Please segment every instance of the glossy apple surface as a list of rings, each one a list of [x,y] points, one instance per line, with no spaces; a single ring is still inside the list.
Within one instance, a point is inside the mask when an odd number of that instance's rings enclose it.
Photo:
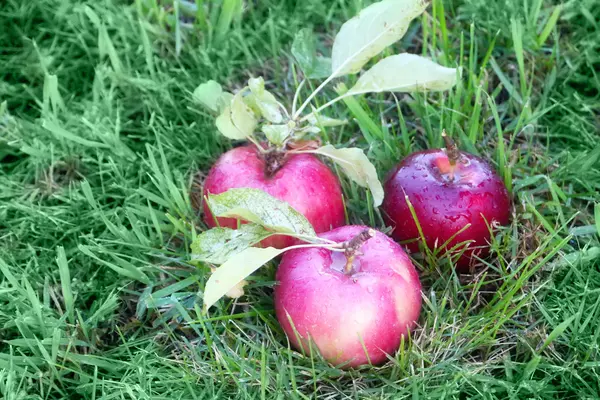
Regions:
[[[318,234],[345,224],[345,217],[341,186],[337,177],[325,164],[313,155],[305,154],[286,156],[282,166],[271,176],[265,176],[265,162],[254,145],[235,148],[224,153],[212,167],[204,183],[203,196],[210,194],[219,194],[233,188],[252,188],[262,190],[274,197],[288,203],[296,210],[305,216]],[[260,243],[264,246],[270,246],[281,248],[294,244],[294,238],[283,236],[273,236]],[[205,202],[203,202],[205,223],[211,228],[217,225]],[[237,220],[230,218],[218,218],[219,225],[223,227],[237,228]]]
[[[385,196],[382,208],[386,222],[394,228],[392,235],[398,241],[412,241],[405,245],[412,251],[418,251],[418,242],[420,235],[405,198],[406,195],[413,206],[427,245],[431,249],[442,246],[446,241],[450,240],[445,249],[450,249],[464,242],[469,242],[452,251],[460,252],[464,251],[457,261],[458,271],[466,271],[475,261],[474,254],[484,258],[489,252],[490,232],[488,226],[509,224],[511,199],[502,180],[488,163],[476,156],[468,153],[460,152],[460,158],[455,165],[451,165],[445,150],[429,150],[412,154],[405,158],[389,175],[384,185]]]
[[[409,258],[399,245],[382,233],[376,232],[375,236],[364,243],[354,261],[352,274],[343,273],[346,260],[344,253],[318,248],[309,248],[293,250],[284,254],[276,275],[278,283],[275,287],[275,308],[278,320],[293,346],[308,353],[310,340],[325,359],[335,365],[346,363],[345,367],[354,367],[364,364],[379,364],[387,360],[386,354],[393,356],[400,344],[401,338],[414,327],[419,316],[421,307],[421,286],[417,272]],[[337,242],[343,242],[351,239],[367,228],[363,226],[344,226],[319,236]]]

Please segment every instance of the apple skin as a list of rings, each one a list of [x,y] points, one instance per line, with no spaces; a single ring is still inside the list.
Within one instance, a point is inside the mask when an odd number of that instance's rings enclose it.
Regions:
[[[212,167],[204,183],[203,198],[209,194],[219,194],[233,188],[250,188],[259,189],[278,199],[286,202],[307,218],[318,234],[343,225],[345,221],[345,213],[341,186],[338,178],[324,163],[314,156],[309,154],[287,155],[283,166],[270,177],[265,177],[265,162],[253,144],[235,148],[223,154]],[[260,245],[282,248],[295,244],[297,240],[288,236],[275,235],[262,241]],[[202,201],[205,223],[211,228],[217,225],[206,203]],[[220,227],[237,228],[237,220],[232,218],[217,218]]]
[[[385,196],[382,206],[385,222],[393,227],[392,236],[399,241],[406,241],[420,237],[417,227],[405,199],[405,194],[413,206],[427,245],[431,249],[441,246],[456,234],[446,247],[451,250],[457,244],[467,241],[472,241],[456,262],[458,272],[466,272],[475,261],[474,254],[483,257],[489,254],[490,233],[486,222],[507,225],[510,220],[511,201],[506,187],[501,179],[487,162],[472,154],[460,152],[461,157],[454,167],[450,165],[446,151],[435,149],[414,153],[408,156],[389,174],[384,186]],[[418,251],[418,241],[413,241],[405,245],[412,252]],[[464,227],[470,223],[470,227],[457,234]],[[455,251],[461,251],[465,247],[460,246]]]
[[[381,232],[376,232],[375,236],[364,243],[354,261],[354,272],[347,276],[343,271],[346,261],[345,254],[322,248],[307,248],[292,250],[284,254],[276,274],[277,284],[274,289],[276,315],[282,327],[293,346],[309,355],[309,338],[326,360],[335,365],[346,363],[343,367],[355,367],[366,364],[378,365],[388,360],[386,354],[393,355],[399,347],[402,337],[415,326],[421,310],[421,286],[418,274],[410,259],[399,245]],[[345,226],[320,235],[324,238],[338,242],[350,240],[368,227],[362,226]]]

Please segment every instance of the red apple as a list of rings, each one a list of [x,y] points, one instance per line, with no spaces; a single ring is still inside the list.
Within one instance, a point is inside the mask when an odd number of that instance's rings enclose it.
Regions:
[[[460,252],[464,250],[456,262],[458,271],[468,270],[475,260],[474,256],[485,257],[489,252],[490,231],[488,227],[497,224],[505,225],[509,223],[511,203],[508,192],[502,180],[487,162],[477,156],[459,151],[454,146],[453,153],[437,149],[418,152],[406,157],[389,175],[384,185],[385,197],[382,206],[387,223],[394,228],[392,235],[398,241],[414,240],[406,244],[409,250],[418,251],[419,232],[405,198],[406,195],[413,206],[427,245],[430,249],[438,248],[454,236],[442,251],[447,251],[462,243],[468,242],[452,251]],[[471,225],[459,233],[467,224]],[[453,154],[456,161],[452,164]]]
[[[275,308],[277,317],[284,331],[295,348],[304,350],[308,355],[309,343],[313,343],[325,359],[333,364],[348,363],[344,366],[354,367],[364,364],[379,364],[387,360],[386,354],[393,355],[398,348],[403,336],[414,327],[419,316],[421,305],[421,286],[417,272],[409,258],[399,245],[382,233],[373,231],[374,236],[363,243],[352,263],[350,273],[345,272],[347,258],[344,253],[322,248],[307,248],[292,250],[284,254],[275,276],[278,283],[275,287]],[[350,240],[366,230],[365,226],[344,226],[319,236],[339,243]]]
[[[274,197],[288,203],[297,211],[304,215],[312,225],[318,234],[345,224],[345,215],[341,187],[338,179],[326,165],[313,155],[305,154],[288,155],[278,161],[282,165],[272,174],[267,172],[268,164],[253,144],[232,149],[221,156],[211,169],[204,183],[203,195],[219,194],[233,188],[252,188],[262,190]],[[283,248],[295,243],[295,239],[288,236],[273,236],[260,243],[264,246]],[[211,228],[216,226],[215,220],[205,202],[203,203],[205,222]],[[220,227],[237,228],[237,220],[230,218],[217,218]]]

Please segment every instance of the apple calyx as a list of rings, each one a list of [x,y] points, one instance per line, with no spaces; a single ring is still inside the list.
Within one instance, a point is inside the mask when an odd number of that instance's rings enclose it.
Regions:
[[[356,256],[360,254],[359,250],[366,241],[374,237],[376,233],[375,229],[370,228],[362,231],[356,236],[348,241],[342,243],[340,247],[344,249],[344,254],[347,259],[344,269],[344,273],[347,275],[351,275],[353,272],[353,263]]]
[[[286,152],[274,147],[269,149],[262,155],[265,161],[265,169],[264,173],[266,178],[271,178],[284,164]]]
[[[271,178],[278,170],[284,166],[288,154],[300,154],[303,152],[309,152],[318,149],[321,145],[320,140],[294,140],[288,139],[280,146],[271,145],[268,149],[264,150],[258,147],[260,153],[265,162],[264,173],[266,178]]]

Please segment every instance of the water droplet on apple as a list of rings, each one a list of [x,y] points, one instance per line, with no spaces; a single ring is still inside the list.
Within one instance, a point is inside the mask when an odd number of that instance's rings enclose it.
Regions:
[[[445,218],[453,222],[455,222],[462,216],[460,215],[446,215]],[[460,208],[462,208],[461,206]]]

